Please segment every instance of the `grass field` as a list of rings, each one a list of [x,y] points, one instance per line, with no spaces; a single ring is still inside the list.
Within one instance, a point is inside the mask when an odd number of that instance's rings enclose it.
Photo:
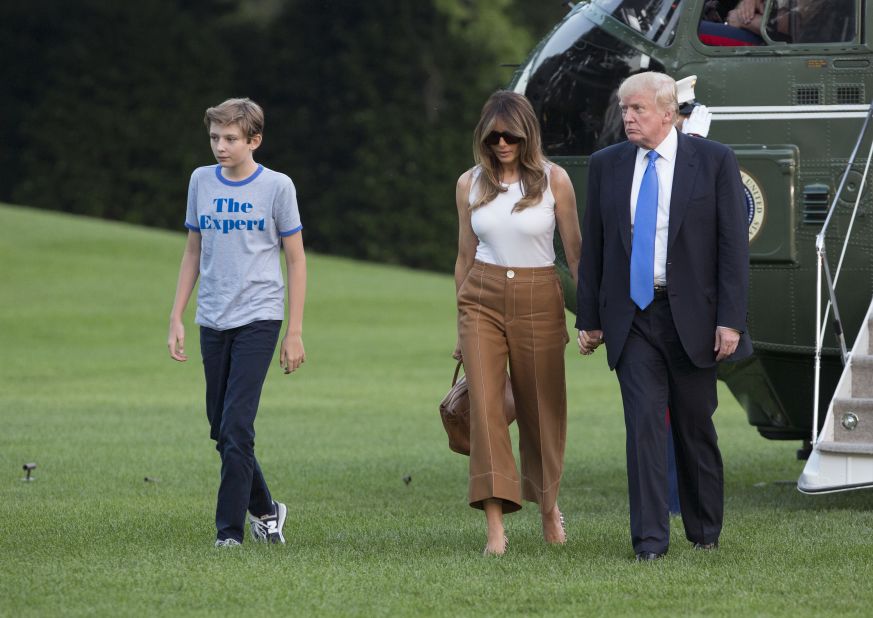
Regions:
[[[500,559],[483,559],[484,523],[480,514],[465,505],[467,459],[448,451],[436,408],[453,371],[454,317],[451,277],[311,255],[304,339],[309,360],[298,374],[283,376],[276,363],[268,378],[257,424],[259,457],[275,496],[289,505],[286,547],[247,544],[231,552],[214,550],[213,510],[219,463],[208,434],[202,402],[203,382],[192,310],[187,314],[189,363],[174,364],[165,353],[166,326],[184,234],[170,233],[18,208],[0,206],[0,616],[412,615],[797,616],[870,615],[873,604],[873,493],[806,497],[793,487],[803,465],[793,457],[798,444],[760,439],[725,388],[717,418],[726,469],[726,523],[719,552],[692,552],[676,519],[669,556],[657,564],[633,564],[628,532],[622,413],[615,379],[606,368],[603,353],[584,359],[568,348],[569,436],[561,501],[570,540],[564,548],[543,545],[535,508],[508,517],[509,553]],[[34,483],[20,482],[26,461],[37,461]]]

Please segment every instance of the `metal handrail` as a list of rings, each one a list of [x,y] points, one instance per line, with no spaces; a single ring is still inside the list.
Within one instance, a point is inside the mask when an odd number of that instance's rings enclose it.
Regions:
[[[827,261],[825,237],[843,191],[850,171],[854,165],[859,148],[865,137],[873,114],[873,101],[870,102],[865,120],[829,209],[824,223],[816,238],[817,266],[816,295],[816,330],[814,394],[814,404],[812,430],[812,444],[816,444],[818,437],[819,399],[820,391],[821,356],[824,334],[831,307],[834,312],[834,330],[840,344],[841,358],[844,365],[849,361],[844,332],[836,298],[835,288],[838,281],[868,175],[873,154],[873,140],[868,153],[865,168],[857,194],[848,228],[843,243],[835,275],[832,277],[830,267]],[[821,315],[822,299],[822,271],[825,275],[829,298],[823,320]]]

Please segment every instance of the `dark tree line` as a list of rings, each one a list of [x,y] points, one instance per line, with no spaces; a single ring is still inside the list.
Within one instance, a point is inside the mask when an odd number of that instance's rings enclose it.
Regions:
[[[263,105],[267,116],[264,143],[256,158],[267,166],[287,173],[297,184],[308,247],[318,251],[438,270],[450,269],[455,249],[454,181],[471,163],[470,135],[485,97],[510,80],[513,70],[499,65],[521,62],[538,37],[563,14],[560,7],[522,0],[145,0],[131,3],[100,0],[38,0],[0,5],[4,36],[0,38],[0,80],[6,92],[0,99],[0,200],[180,230],[189,175],[194,166],[213,163],[201,117],[205,108],[231,96],[249,96]]]

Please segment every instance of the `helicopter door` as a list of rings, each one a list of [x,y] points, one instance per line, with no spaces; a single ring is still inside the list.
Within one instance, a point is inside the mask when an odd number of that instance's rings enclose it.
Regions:
[[[793,203],[799,152],[795,145],[733,145],[733,149],[740,163],[749,231],[750,259],[756,262],[796,262],[797,256],[795,233],[796,224],[795,210],[783,206]]]

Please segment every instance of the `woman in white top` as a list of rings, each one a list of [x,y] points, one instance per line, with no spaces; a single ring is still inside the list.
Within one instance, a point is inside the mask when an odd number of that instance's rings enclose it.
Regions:
[[[561,283],[555,269],[554,232],[557,223],[572,278],[576,277],[581,241],[575,195],[566,171],[544,158],[536,115],[526,97],[509,91],[497,91],[486,101],[474,133],[474,155],[477,166],[461,175],[455,192],[459,219],[459,248],[455,269],[458,309],[458,344],[453,356],[464,361],[471,403],[471,428],[469,504],[485,511],[488,533],[484,555],[503,555],[508,542],[504,534],[503,515],[520,509],[522,499],[537,502],[540,508],[545,542],[561,544],[566,540],[557,498],[562,470],[566,428],[566,395],[563,351],[568,340]],[[521,477],[517,471],[503,410],[507,364],[510,374],[520,436]]]

